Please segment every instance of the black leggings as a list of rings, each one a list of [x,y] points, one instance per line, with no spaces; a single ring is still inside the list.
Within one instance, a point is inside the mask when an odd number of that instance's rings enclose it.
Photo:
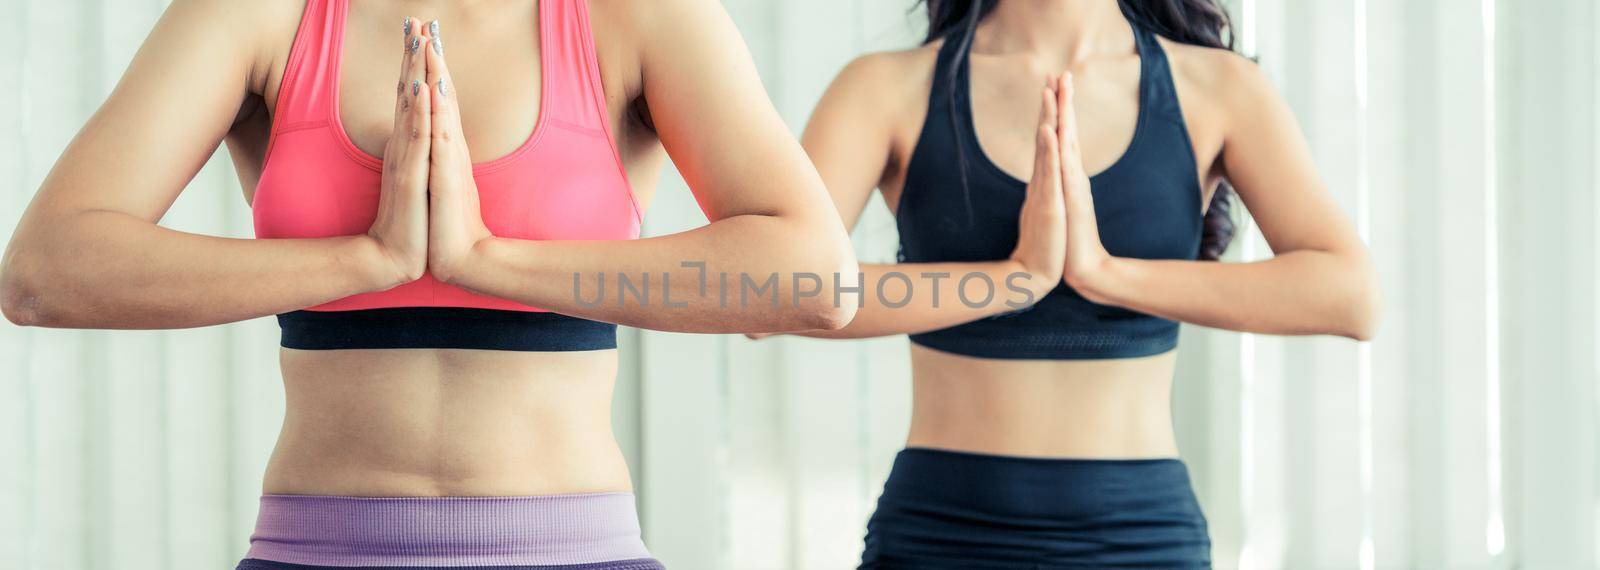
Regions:
[[[1210,568],[1210,543],[1205,520],[1194,496],[1185,465],[1177,459],[1123,460],[1031,459],[909,448],[898,454],[875,513],[868,524],[861,570],[958,570],[1074,568]]]

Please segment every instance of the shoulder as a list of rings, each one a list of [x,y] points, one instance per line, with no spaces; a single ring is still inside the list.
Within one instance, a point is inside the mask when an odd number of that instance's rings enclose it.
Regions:
[[[287,26],[291,36],[298,25],[307,0],[173,0],[164,13],[163,24],[172,24],[182,31],[204,32],[208,31],[233,38],[236,42],[244,40],[248,46],[278,36]]]
[[[610,58],[628,68],[630,76],[651,77],[650,68],[668,64],[670,72],[653,74],[658,79],[670,79],[686,70],[700,67],[753,66],[740,33],[728,12],[718,0],[561,0],[587,4],[591,28],[602,51],[602,61]]]
[[[642,49],[650,47],[654,43],[675,38],[695,37],[717,28],[716,24],[730,21],[727,11],[718,0],[569,0],[587,3],[592,26],[597,27],[602,25],[631,40]]]
[[[931,81],[933,74],[933,68],[941,41],[907,49],[875,52],[867,53],[857,57],[848,64],[840,74],[840,79],[857,82],[898,83]]]
[[[1241,54],[1229,50],[1174,42],[1163,38],[1161,43],[1168,54],[1175,81],[1211,104],[1223,109],[1247,109],[1266,98],[1276,97],[1276,90],[1259,65]]]
[[[210,16],[231,19],[245,17],[270,15],[275,12],[289,10],[298,15],[308,0],[172,0],[167,8],[168,14],[180,14],[203,13]]]
[[[256,84],[263,79],[275,60],[285,58],[296,35],[307,0],[173,0],[165,10],[146,44],[154,47],[150,52],[157,60],[198,52],[210,54],[211,61],[231,60],[238,63]]]
[[[844,67],[833,82],[830,92],[854,100],[874,101],[883,107],[902,108],[909,103],[917,103],[926,98],[932,83],[939,42],[908,49],[868,53],[857,57]]]

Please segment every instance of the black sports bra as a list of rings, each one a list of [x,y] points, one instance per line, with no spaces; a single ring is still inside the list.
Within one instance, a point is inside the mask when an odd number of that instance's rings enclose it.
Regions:
[[[896,214],[902,262],[975,262],[1007,259],[1016,247],[1019,216],[1027,183],[1006,173],[982,153],[971,112],[968,57],[955,66],[961,43],[949,38],[939,51],[927,118],[910,163]],[[1112,256],[1149,259],[1197,259],[1202,233],[1202,191],[1195,167],[1196,160],[1165,54],[1154,33],[1132,23],[1141,62],[1138,117],[1134,136],[1126,153],[1107,170],[1090,178],[1102,243]],[[1177,346],[1178,322],[1090,302],[1062,283],[1031,308],[909,337],[916,344],[946,352],[982,358],[1055,360],[1126,358],[1161,354]],[[953,75],[956,82],[954,106],[945,90]],[[964,172],[957,158],[969,165]]]

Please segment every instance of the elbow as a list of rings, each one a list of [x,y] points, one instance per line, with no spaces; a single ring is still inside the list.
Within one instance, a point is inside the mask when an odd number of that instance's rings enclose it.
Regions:
[[[842,241],[841,245],[833,248],[825,263],[821,264],[825,293],[812,298],[801,308],[808,330],[836,331],[844,328],[850,324],[862,303],[863,288],[861,284],[862,277],[858,262],[847,239]]]
[[[802,308],[805,330],[817,331],[835,331],[840,330],[848,326],[855,316],[857,311],[857,304],[854,298],[847,299],[843,294],[834,299],[816,303],[812,306]]]
[[[1369,267],[1361,272],[1362,278],[1351,288],[1351,292],[1340,305],[1340,335],[1359,342],[1367,342],[1373,340],[1379,327],[1383,310],[1383,302],[1379,284],[1375,272]]]
[[[1349,322],[1339,328],[1337,335],[1358,342],[1369,342],[1373,340],[1376,334],[1377,326],[1377,319],[1357,317],[1351,317]]]
[[[1374,339],[1380,324],[1381,300],[1376,292],[1363,295],[1364,298],[1348,310],[1343,336],[1359,342],[1368,342]]]
[[[783,281],[778,293],[786,297],[787,310],[777,318],[779,330],[787,332],[810,331],[835,331],[846,327],[854,318],[861,301],[861,271],[848,235],[837,214],[829,207],[825,212],[819,208],[815,215],[779,216],[782,225],[770,236],[771,244],[764,254],[767,263],[778,269],[774,276]],[[805,240],[793,240],[794,235],[811,236]]]
[[[23,292],[17,285],[7,279],[0,281],[0,311],[4,316],[6,320],[17,326],[26,327],[40,326],[43,322],[42,314],[38,309],[38,299]]]
[[[19,254],[13,250],[7,254],[4,262],[0,264],[0,311],[8,321],[16,325],[27,327],[44,325],[46,321],[38,291],[42,290],[33,273],[25,268],[25,264],[18,260]]]
[[[849,259],[848,266],[833,274],[833,286],[828,294],[816,297],[802,309],[807,330],[834,331],[843,329],[853,321],[862,302],[859,270],[852,255]]]

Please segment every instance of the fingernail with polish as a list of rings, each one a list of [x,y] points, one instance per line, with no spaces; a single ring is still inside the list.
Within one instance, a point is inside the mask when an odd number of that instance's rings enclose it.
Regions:
[[[419,95],[420,90],[420,81],[417,80],[413,80],[412,85],[412,90],[413,96]]]
[[[403,27],[404,33],[406,37],[410,37],[412,33],[411,19],[408,17],[404,19]]]
[[[437,37],[434,37],[431,43],[436,54],[442,56],[443,52],[442,39]]]
[[[440,28],[438,20],[432,20],[429,25],[429,35],[437,39],[440,35]]]
[[[449,92],[445,79],[441,78],[438,83],[438,87],[439,91],[442,96],[448,96]]]
[[[415,36],[411,36],[411,41],[408,47],[408,53],[415,54],[420,45],[420,38]]]

